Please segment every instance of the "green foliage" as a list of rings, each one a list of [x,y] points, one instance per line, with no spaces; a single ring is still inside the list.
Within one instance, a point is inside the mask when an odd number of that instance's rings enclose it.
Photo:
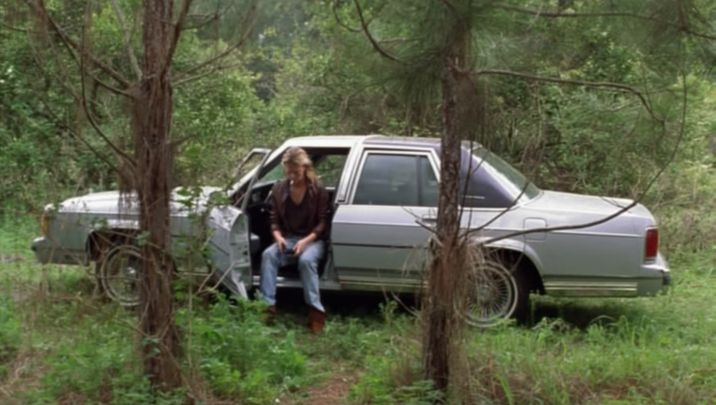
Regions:
[[[36,342],[36,350],[49,352],[45,359],[46,367],[41,379],[41,386],[22,395],[25,403],[39,404],[65,400],[73,402],[124,404],[149,403],[159,403],[167,405],[184,403],[185,393],[178,391],[171,393],[159,393],[152,390],[148,380],[142,373],[141,360],[132,344],[135,331],[129,326],[133,322],[130,314],[118,312],[109,307],[103,310],[87,314],[84,305],[80,302],[67,302],[56,304],[41,316],[47,322],[42,326],[52,325],[63,328],[67,325],[73,325],[70,335],[62,335],[61,339],[51,339],[58,332],[52,329],[46,330],[51,340],[41,340]]]
[[[653,21],[604,18],[544,18],[493,7],[499,3],[479,2],[472,12],[475,69],[500,69],[554,78],[622,83],[641,89],[664,126],[652,119],[637,98],[627,93],[526,80],[512,76],[483,75],[476,78],[483,112],[479,117],[480,141],[527,172],[543,188],[603,195],[638,196],[671,154],[681,131],[681,67],[687,68],[688,102],[684,132],[676,158],[643,201],[659,218],[663,247],[674,269],[674,291],[655,299],[630,301],[540,301],[535,311],[550,314],[532,330],[509,328],[475,333],[470,353],[472,385],[478,403],[695,403],[714,396],[710,345],[715,305],[712,298],[716,236],[716,96],[709,70],[716,54],[711,43],[679,35],[678,6],[689,3],[689,29],[710,33],[716,3],[698,0],[685,3],[659,0],[607,2],[527,0],[519,3],[522,8],[584,13],[618,11],[653,16]],[[37,32],[24,7],[1,4],[0,21],[21,30],[0,29],[0,202],[0,267],[3,287],[0,298],[0,377],[17,352],[39,353],[38,383],[22,398],[34,403],[57,402],[171,403],[182,397],[182,392],[164,397],[152,392],[135,359],[124,315],[109,316],[66,301],[87,301],[92,289],[81,270],[33,266],[27,244],[37,232],[34,221],[8,221],[19,213],[41,210],[44,204],[93,189],[117,188],[116,178],[105,160],[116,162],[105,143],[95,135],[75,97],[80,90],[76,64],[46,33]],[[387,51],[411,63],[401,67],[379,56],[363,35],[352,1],[287,2],[261,1],[256,24],[246,48],[224,61],[230,68],[176,86],[172,136],[177,140],[175,183],[226,185],[241,155],[253,146],[275,146],[289,136],[329,133],[439,134],[441,115],[434,69],[415,76],[416,67],[438,67],[439,51],[420,61],[410,57],[440,42],[449,30],[433,31],[424,18],[442,2],[361,0],[371,32]],[[385,324],[363,317],[333,316],[321,338],[306,340],[291,321],[267,328],[261,321],[260,308],[221,301],[210,307],[181,311],[190,372],[198,371],[218,396],[265,404],[319,380],[338,364],[362,375],[351,394],[357,403],[418,403],[435,398],[430,383],[422,380],[416,342],[392,337],[416,333],[389,309]],[[231,45],[241,33],[246,2],[197,1],[196,15],[227,11],[221,21],[183,34],[173,68],[173,78]],[[87,36],[94,52],[129,77],[135,75],[126,57],[123,32],[109,3],[95,3]],[[118,146],[131,151],[131,137],[125,102],[88,80],[87,91],[100,126]],[[47,1],[53,15],[79,39],[86,1]],[[138,0],[118,1],[134,30],[134,45],[139,39]],[[38,285],[48,286],[32,306],[22,299]],[[27,340],[22,325],[39,331]]]
[[[350,396],[352,402],[362,404],[432,404],[441,398],[440,392],[434,389],[432,382],[422,379],[422,369],[419,354],[418,345],[413,341],[406,341],[406,339],[398,339],[365,359],[365,366],[368,371],[352,388]]]
[[[716,351],[710,343],[716,327],[712,321],[716,313],[716,303],[712,291],[716,281],[716,251],[712,248],[698,254],[673,254],[671,264],[676,284],[669,292],[658,297],[645,299],[609,299],[575,300],[538,298],[533,309],[539,320],[533,327],[526,328],[504,325],[493,329],[468,331],[467,349],[469,368],[465,373],[469,382],[464,389],[468,403],[520,404],[629,403],[684,404],[709,403],[705,399],[714,397],[716,384],[711,363]],[[421,377],[418,344],[404,338],[397,338],[375,347],[366,360],[365,372],[351,390],[351,400],[356,403],[418,403],[431,395],[430,387]]]
[[[4,296],[0,296],[0,378],[4,378],[7,371],[7,364],[13,360],[21,343],[21,325],[15,314],[14,306],[10,299]]]
[[[614,403],[694,404],[716,395],[712,360],[716,354],[711,343],[715,330],[716,251],[712,245],[696,253],[678,247],[668,256],[675,284],[665,295],[641,299],[538,299],[533,310],[539,320],[533,328],[506,326],[487,331],[469,330],[466,353],[470,367],[465,373],[469,403],[539,404]],[[307,393],[321,388],[336,373],[353,382],[348,400],[360,404],[427,403],[437,395],[421,372],[419,337],[413,317],[401,313],[393,302],[385,305],[382,312],[354,310],[354,301],[347,301],[338,315],[332,312],[323,335],[313,336],[305,332],[303,310],[281,316],[275,327],[262,324],[261,304],[240,302],[236,307],[221,297],[214,305],[183,308],[179,315],[186,351],[183,367],[188,379],[209,389],[197,398],[221,398],[250,404],[305,402]],[[135,348],[134,314],[88,296],[91,289],[82,268],[36,265],[31,257],[19,255],[35,231],[34,221],[6,222],[0,227],[0,257],[16,259],[0,261],[0,347],[11,348],[10,357],[0,360],[6,376],[0,375],[0,402],[37,404],[60,403],[181,404],[186,392],[160,394],[152,391],[143,375]],[[16,353],[23,366],[7,374],[7,366],[17,364]],[[21,379],[19,384],[7,386],[8,374]]]
[[[225,398],[238,397],[248,404],[262,404],[272,402],[278,392],[286,391],[300,386],[306,371],[306,359],[297,346],[294,330],[277,329],[266,326],[262,320],[263,307],[260,303],[240,302],[237,307],[221,296],[217,296],[217,301],[204,313],[195,313],[185,309],[180,312],[179,322],[188,332],[188,342],[190,342],[191,357],[198,360],[196,366],[209,382],[214,392]]]

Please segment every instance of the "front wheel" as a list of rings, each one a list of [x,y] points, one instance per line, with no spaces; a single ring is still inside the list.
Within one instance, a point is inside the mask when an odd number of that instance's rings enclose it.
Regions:
[[[102,259],[99,265],[99,278],[104,291],[109,298],[123,306],[130,307],[138,305],[139,301],[139,292],[138,288],[140,284],[141,274],[143,270],[143,263],[141,255],[136,247],[129,245],[120,245],[112,248]]]
[[[519,321],[524,321],[527,317],[529,309],[529,285],[521,269],[515,266],[509,267],[499,261],[487,260],[470,269],[470,283],[468,295],[467,322],[471,325],[484,328],[494,326],[510,318],[515,318]]]

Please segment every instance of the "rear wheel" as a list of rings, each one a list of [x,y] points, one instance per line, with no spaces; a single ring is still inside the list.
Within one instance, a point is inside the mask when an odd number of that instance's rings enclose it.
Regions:
[[[109,298],[123,306],[131,307],[139,304],[139,288],[143,264],[140,252],[136,247],[129,245],[120,245],[114,247],[105,255],[103,255],[99,263],[99,276],[101,284],[105,293]]]
[[[529,283],[518,265],[509,267],[499,261],[488,260],[470,269],[470,282],[468,299],[467,322],[472,325],[479,327],[491,327],[512,318],[522,321],[527,319],[529,308]]]

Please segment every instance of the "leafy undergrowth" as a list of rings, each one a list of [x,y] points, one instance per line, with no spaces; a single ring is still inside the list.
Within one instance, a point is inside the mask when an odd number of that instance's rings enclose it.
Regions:
[[[537,299],[533,307],[535,323],[527,328],[508,325],[485,331],[473,330],[469,333],[467,348],[468,372],[457,377],[461,387],[447,402],[499,404],[711,404],[716,397],[716,348],[712,343],[716,328],[716,247],[698,254],[675,255],[672,265],[675,281],[668,293],[653,298],[600,300],[569,300]],[[353,389],[354,402],[368,404],[417,403],[431,392],[419,375],[419,346],[404,339],[381,351],[381,355],[370,357],[363,377]]]
[[[135,314],[99,298],[93,284],[82,267],[38,266],[26,246],[34,233],[30,225],[0,227],[0,313],[0,403],[17,404],[67,403],[160,404],[181,403],[188,397],[205,404],[348,403],[362,404],[431,403],[437,396],[430,382],[422,379],[419,330],[412,316],[392,301],[382,305],[381,297],[325,295],[330,316],[324,333],[316,336],[307,332],[301,294],[297,291],[283,293],[276,324],[265,326],[261,306],[253,302],[236,304],[220,295],[210,300],[183,300],[177,317],[185,344],[182,361],[186,384],[183,390],[161,395],[151,391],[135,349],[137,341]],[[670,255],[675,285],[667,294],[645,299],[579,300],[536,299],[533,325],[527,327],[508,325],[487,331],[470,330],[467,337],[465,371],[458,376],[460,388],[447,399],[448,403],[541,404],[709,404],[716,396],[716,350],[711,343],[716,331],[716,252],[713,248],[696,253]]]

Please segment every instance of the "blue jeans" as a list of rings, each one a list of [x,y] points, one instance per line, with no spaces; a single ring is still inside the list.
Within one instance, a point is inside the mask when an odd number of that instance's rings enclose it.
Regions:
[[[276,305],[276,287],[278,268],[297,262],[301,281],[303,285],[304,299],[308,305],[320,311],[325,312],[320,300],[318,273],[319,262],[323,256],[325,247],[322,240],[313,241],[297,258],[289,253],[301,237],[287,237],[285,252],[280,252],[276,242],[271,245],[262,253],[260,290],[264,301],[269,305]]]

